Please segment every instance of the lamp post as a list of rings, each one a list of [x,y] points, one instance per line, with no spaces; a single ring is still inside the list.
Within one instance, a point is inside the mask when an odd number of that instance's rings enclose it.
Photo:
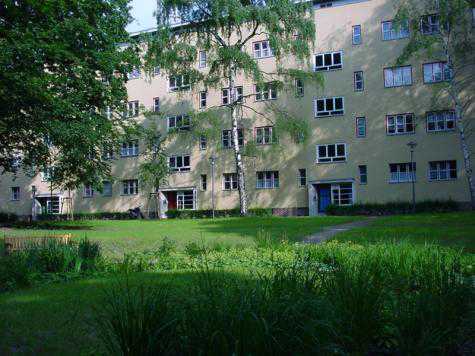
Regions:
[[[417,143],[412,141],[407,144],[408,148],[409,146],[410,152],[411,175],[412,191],[412,212],[415,213],[416,209],[416,204],[415,185],[415,180],[416,176],[415,172],[414,155],[414,151],[417,145]]]
[[[209,159],[210,159],[211,169],[211,192],[212,210],[212,217],[214,220],[215,216],[215,210],[214,191],[214,172],[215,168],[216,158],[213,154]]]
[[[36,211],[36,195],[37,189],[35,185],[33,185],[31,189],[32,191],[32,221],[36,221],[37,220]]]

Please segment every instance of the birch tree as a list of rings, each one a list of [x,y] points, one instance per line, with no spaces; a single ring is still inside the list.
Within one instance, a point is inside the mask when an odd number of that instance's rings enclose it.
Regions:
[[[315,36],[315,28],[311,11],[311,2],[297,2],[290,0],[253,1],[249,0],[220,0],[216,1],[198,0],[159,0],[157,18],[158,28],[157,33],[150,38],[146,58],[147,65],[151,68],[158,65],[170,75],[180,75],[187,79],[193,87],[201,86],[207,88],[229,88],[229,99],[225,107],[227,111],[226,115],[232,128],[232,143],[238,183],[240,210],[241,215],[246,215],[248,210],[248,202],[245,183],[245,167],[243,163],[243,153],[239,143],[238,127],[243,117],[243,108],[252,111],[256,115],[270,117],[269,113],[260,112],[246,103],[246,98],[255,95],[248,93],[238,94],[236,83],[237,76],[242,74],[246,78],[251,80],[258,86],[272,85],[281,89],[296,78],[317,80],[321,77],[310,71],[310,53]],[[249,50],[252,42],[266,38],[276,60],[276,70],[271,73],[263,71]],[[290,124],[282,126],[290,127],[294,130],[304,127],[283,108],[279,108],[271,120],[285,119]],[[207,67],[206,72],[198,70],[197,63],[200,50],[206,53]],[[287,69],[282,60],[290,57],[298,63],[297,68]],[[200,120],[217,108],[210,107],[198,114]],[[173,20],[178,20],[180,26],[174,26]]]
[[[475,209],[475,180],[472,167],[473,141],[470,141],[473,130],[473,123],[475,112],[474,96],[475,86],[474,23],[473,10],[475,2],[468,0],[402,0],[399,4],[398,13],[396,19],[398,26],[410,26],[410,38],[397,62],[401,64],[416,56],[444,62],[445,66],[438,75],[437,83],[433,86],[435,103],[447,105],[455,111],[456,122],[459,140],[464,162],[464,168],[470,193],[472,209]]]

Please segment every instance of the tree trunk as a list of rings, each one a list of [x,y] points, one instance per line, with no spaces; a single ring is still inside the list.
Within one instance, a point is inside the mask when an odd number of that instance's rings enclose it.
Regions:
[[[230,109],[230,113],[232,124],[232,138],[234,151],[236,170],[238,182],[238,186],[240,205],[240,216],[246,216],[248,211],[246,190],[245,183],[245,175],[241,152],[240,151],[238,129],[238,114],[236,106],[238,97],[237,99],[235,84],[234,81],[234,72],[232,68],[230,68],[228,77],[230,97],[231,102]]]
[[[465,129],[464,123],[462,121],[462,111],[460,106],[457,102],[456,107],[456,116],[459,133],[460,142],[463,156],[464,162],[465,171],[469,188],[471,202],[471,206],[472,210],[475,210],[475,181],[473,177],[473,170],[471,164],[471,152],[466,140]]]

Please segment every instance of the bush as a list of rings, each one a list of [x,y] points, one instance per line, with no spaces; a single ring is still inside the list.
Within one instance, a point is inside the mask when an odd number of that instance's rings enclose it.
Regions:
[[[212,218],[212,210],[167,210],[167,217],[171,219],[193,219]],[[240,216],[240,209],[230,209],[228,210],[215,210],[215,217],[221,218],[228,217],[236,217]],[[272,216],[272,209],[256,208],[254,209],[249,209],[248,216],[261,217],[268,216]]]
[[[18,216],[15,214],[14,213],[10,213],[0,212],[0,223],[12,223],[18,221]]]
[[[412,203],[408,202],[389,202],[391,203],[378,204],[380,203],[357,204],[349,206],[341,206],[331,205],[327,207],[326,212],[329,215],[343,216],[358,215],[384,215],[407,214],[413,213]],[[457,202],[448,200],[450,201],[425,201],[416,203],[416,212],[419,213],[428,212],[432,213],[451,212],[460,210],[460,206]]]

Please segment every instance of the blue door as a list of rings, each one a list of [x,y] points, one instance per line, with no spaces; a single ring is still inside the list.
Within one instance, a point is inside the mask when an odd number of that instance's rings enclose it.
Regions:
[[[325,185],[323,186],[319,186],[318,189],[318,209],[319,213],[323,213],[325,212],[327,207],[331,204],[331,189],[329,185]]]

